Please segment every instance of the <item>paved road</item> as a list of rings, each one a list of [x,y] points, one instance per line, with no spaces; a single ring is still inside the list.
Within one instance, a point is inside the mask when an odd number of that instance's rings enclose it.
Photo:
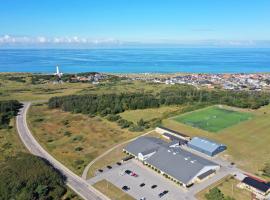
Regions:
[[[27,102],[26,102],[20,112],[16,119],[17,129],[19,135],[24,144],[31,153],[40,157],[42,157],[48,160],[52,165],[63,173],[67,178],[67,185],[85,200],[108,200],[110,199],[98,191],[90,185],[83,179],[75,174],[62,164],[53,157],[46,151],[42,148],[42,147],[35,139],[31,133],[27,125],[26,118],[26,114],[29,108],[31,103]]]

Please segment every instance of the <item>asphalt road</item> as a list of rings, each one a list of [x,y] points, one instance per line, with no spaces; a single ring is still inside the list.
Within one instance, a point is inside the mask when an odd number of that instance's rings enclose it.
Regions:
[[[109,200],[109,198],[104,195],[94,188],[83,179],[75,174],[52,156],[46,151],[43,148],[36,140],[31,133],[27,125],[26,119],[26,115],[31,103],[27,102],[26,102],[20,112],[16,118],[16,120],[17,130],[20,137],[24,144],[31,153],[37,156],[42,157],[49,161],[52,165],[63,173],[67,178],[67,185],[85,200]]]

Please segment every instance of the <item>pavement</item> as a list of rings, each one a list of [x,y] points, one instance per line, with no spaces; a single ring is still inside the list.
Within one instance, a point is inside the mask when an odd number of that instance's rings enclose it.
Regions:
[[[146,196],[146,199],[156,200],[160,199],[169,200],[194,200],[196,199],[195,195],[199,192],[216,182],[223,178],[232,173],[232,171],[225,167],[221,167],[221,169],[213,176],[203,181],[204,182],[194,184],[193,186],[187,189],[183,187],[177,185],[151,169],[145,166],[140,162],[134,159],[133,159],[125,163],[120,166],[114,165],[112,169],[99,173],[94,177],[87,180],[89,184],[93,184],[104,179],[110,182],[121,189],[125,184],[131,188],[127,193],[134,197],[135,199],[139,199]],[[124,175],[121,173],[128,169],[138,174],[140,177],[135,178],[128,175]],[[164,190],[168,190],[170,192],[162,198],[158,198],[158,194]],[[149,187],[154,184],[159,185],[154,191]],[[140,183],[144,183],[147,185],[144,187],[139,187]]]
[[[113,169],[107,170],[88,180],[89,184],[93,184],[102,180],[105,179],[121,189],[125,185],[131,188],[127,193],[136,199],[139,199],[143,197],[150,200],[161,200],[159,199],[168,200],[182,200],[187,190],[183,188],[169,180],[164,178],[163,176],[158,174],[151,169],[146,167],[140,162],[134,159],[133,159],[126,162],[120,166],[113,166]],[[138,177],[134,177],[130,175],[124,173],[126,170],[130,170],[135,173],[139,175]],[[170,191],[161,198],[157,195],[166,190]],[[157,187],[153,189],[150,187],[157,184]],[[141,187],[140,186],[141,183],[145,183],[145,186]]]
[[[110,199],[90,185],[87,181],[80,177],[75,174],[61,163],[48,153],[37,141],[33,136],[30,131],[28,127],[26,119],[27,115],[27,112],[31,104],[30,102],[25,102],[23,107],[16,118],[16,121],[17,131],[22,141],[27,148],[31,153],[35,155],[46,159],[67,178],[67,185],[85,200],[108,200]]]

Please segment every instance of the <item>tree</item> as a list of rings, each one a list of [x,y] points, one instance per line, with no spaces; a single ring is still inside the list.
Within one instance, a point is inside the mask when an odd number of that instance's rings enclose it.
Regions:
[[[266,176],[270,177],[270,163],[266,163],[263,169],[263,175]]]
[[[24,153],[20,153],[14,157],[8,158],[7,160],[0,163],[1,170],[0,171],[0,199],[3,200],[17,199],[46,200],[61,199],[64,194],[65,194],[66,190],[65,184],[66,178],[47,161],[41,158],[28,154]]]
[[[222,192],[216,187],[212,188],[214,189],[210,189],[209,193],[205,194],[205,198],[208,200],[224,200],[224,196]]]

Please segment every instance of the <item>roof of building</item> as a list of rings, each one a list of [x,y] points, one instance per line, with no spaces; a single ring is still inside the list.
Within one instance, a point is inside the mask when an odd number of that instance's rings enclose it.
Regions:
[[[183,137],[189,138],[190,137],[184,134],[170,129],[162,126],[159,126],[157,127],[165,130],[169,132],[171,132]]]
[[[186,151],[179,148],[173,148],[169,147],[169,143],[164,142],[158,138],[146,137],[140,137],[129,144],[125,149],[126,150],[135,155],[139,153],[150,149],[154,149],[158,148],[155,154],[154,154],[149,158],[145,161],[148,163],[185,184],[188,184],[204,167],[209,166],[219,166],[215,163],[210,161]]]
[[[269,187],[266,183],[262,182],[259,181],[250,177],[245,177],[243,181],[242,182],[254,188],[255,188],[260,191],[265,193],[270,189],[270,185]]]
[[[223,144],[217,143],[211,140],[204,138],[198,137],[194,137],[187,143],[189,144],[197,147],[207,151],[210,152],[214,152],[217,148],[222,147],[227,147]]]
[[[170,149],[164,148],[162,147],[155,154],[145,161],[148,163],[154,166],[160,170],[173,177],[185,184],[188,184],[204,167],[209,166],[217,165],[217,164],[195,155],[189,152],[183,150],[177,149]]]
[[[214,171],[216,170],[210,169],[212,170],[209,170],[202,174],[198,176],[198,179],[202,180],[203,179],[216,172]]]
[[[131,153],[135,155],[138,155],[138,153],[147,152],[152,151],[152,152],[154,151],[161,146],[168,146],[168,144],[164,141],[157,138],[152,137],[148,137],[144,136],[145,137],[140,137],[133,141],[128,144],[124,149]]]
[[[168,133],[164,133],[163,135],[169,138],[170,138],[170,140],[174,141],[172,142],[178,141],[176,142],[182,145],[187,143],[188,141],[184,139],[182,139],[178,137],[172,135]]]

